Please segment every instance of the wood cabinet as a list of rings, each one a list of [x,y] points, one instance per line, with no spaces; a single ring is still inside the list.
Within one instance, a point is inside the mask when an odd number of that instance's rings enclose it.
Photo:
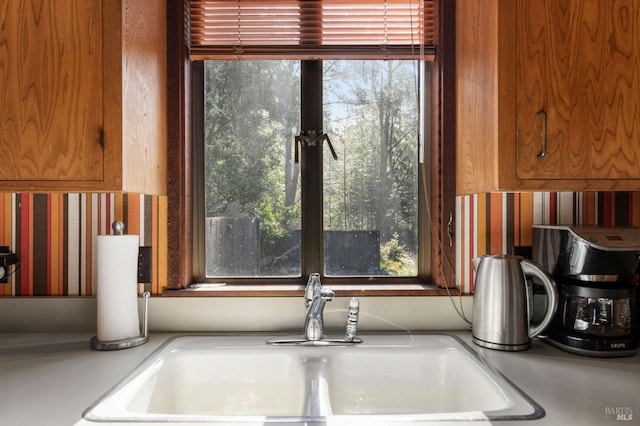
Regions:
[[[457,190],[458,194],[505,190],[639,190],[640,183],[640,3],[621,0],[458,0],[456,29],[457,93]]]
[[[0,191],[121,191],[154,194],[166,194],[166,0],[43,0],[13,0],[0,7],[0,177]]]

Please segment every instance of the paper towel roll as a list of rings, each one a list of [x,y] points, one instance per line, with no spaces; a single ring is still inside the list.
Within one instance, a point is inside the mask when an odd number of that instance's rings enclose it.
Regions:
[[[132,338],[140,335],[137,296],[137,271],[139,239],[139,235],[111,235],[97,237],[97,340],[106,342]]]

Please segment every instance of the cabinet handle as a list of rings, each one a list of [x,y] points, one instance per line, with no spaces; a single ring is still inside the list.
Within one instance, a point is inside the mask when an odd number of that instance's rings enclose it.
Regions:
[[[452,247],[453,245],[453,238],[455,233],[454,228],[454,224],[453,213],[451,210],[449,213],[449,219],[447,225],[447,232],[449,240],[449,246]]]
[[[541,159],[545,157],[547,153],[547,117],[545,111],[539,111],[536,115],[542,119],[541,132],[540,139],[541,137],[541,151],[537,155],[537,159]]]

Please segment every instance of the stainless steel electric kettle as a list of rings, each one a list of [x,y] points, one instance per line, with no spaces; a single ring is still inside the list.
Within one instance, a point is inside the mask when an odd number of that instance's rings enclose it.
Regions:
[[[528,349],[531,345],[531,339],[540,333],[549,325],[556,311],[558,302],[556,285],[549,274],[536,264],[519,256],[507,255],[490,255],[472,259],[476,273],[473,301],[473,317],[472,330],[473,342],[480,346],[507,351],[518,351]],[[542,320],[537,325],[532,325],[530,320],[531,316],[532,296],[527,289],[527,278],[536,277],[543,285],[547,294],[547,310]]]

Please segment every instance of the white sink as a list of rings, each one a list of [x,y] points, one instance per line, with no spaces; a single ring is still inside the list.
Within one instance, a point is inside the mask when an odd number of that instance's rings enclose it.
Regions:
[[[129,385],[132,391],[122,390],[128,394],[124,400],[119,401],[129,412],[155,415],[204,416],[297,416],[302,412],[304,391],[304,372],[301,365],[292,357],[282,353],[260,353],[255,349],[223,350],[218,355],[211,350],[195,349],[173,351],[155,362]]]
[[[133,422],[235,424],[285,423],[290,424],[367,424],[375,421],[380,424],[425,423],[444,421],[478,422],[499,419],[534,419],[544,415],[544,411],[460,341],[452,336],[425,334],[363,335],[364,343],[350,346],[272,346],[265,343],[265,336],[181,336],[169,340],[119,384],[84,413],[82,424],[97,422]]]
[[[454,347],[434,348],[382,348],[372,351],[365,348],[359,349],[332,357],[327,377],[332,410],[334,414],[408,414],[494,411],[509,408],[510,402],[506,394],[496,383],[489,374],[476,364],[471,364],[467,354]]]

